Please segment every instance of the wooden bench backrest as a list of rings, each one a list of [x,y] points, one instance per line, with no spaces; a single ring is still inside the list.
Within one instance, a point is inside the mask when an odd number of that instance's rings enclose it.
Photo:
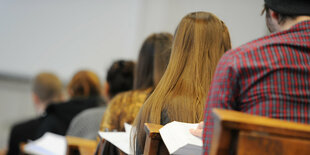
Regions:
[[[213,109],[214,119],[214,129],[210,153],[212,155],[224,155],[231,154],[244,155],[248,154],[255,155],[293,155],[297,154],[302,155],[310,154],[310,125],[302,124],[264,117],[251,115],[239,112],[229,110],[217,109]]]
[[[67,154],[69,155],[76,154],[76,152],[78,152],[83,155],[84,154],[94,154],[96,149],[97,143],[95,140],[90,140],[77,137],[70,136],[66,136],[67,144]]]
[[[144,155],[157,155],[158,148],[161,141],[162,141],[159,131],[160,128],[164,126],[156,124],[149,123],[145,123],[146,139],[144,150]]]

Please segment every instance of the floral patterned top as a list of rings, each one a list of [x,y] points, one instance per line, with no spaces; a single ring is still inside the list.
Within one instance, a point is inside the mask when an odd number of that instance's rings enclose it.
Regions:
[[[111,131],[115,130],[120,131],[124,131],[124,123],[132,124],[140,109],[151,92],[153,88],[149,88],[145,90],[134,90],[121,93],[115,96],[110,102],[105,112],[104,113],[101,123],[100,128],[101,131],[107,131],[105,130]]]

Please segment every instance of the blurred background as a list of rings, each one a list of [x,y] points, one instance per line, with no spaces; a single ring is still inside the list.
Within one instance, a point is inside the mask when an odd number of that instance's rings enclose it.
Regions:
[[[263,0],[66,0],[0,0],[0,115],[0,148],[6,147],[10,127],[17,122],[35,116],[31,95],[31,78],[41,71],[51,71],[55,73],[66,83],[77,70],[88,69],[95,71],[103,81],[108,68],[113,61],[121,58],[126,59],[137,60],[137,54],[144,39],[151,33],[164,31],[174,33],[178,23],[187,13],[195,11],[207,11],[215,14],[226,23],[230,31],[233,47],[235,47],[254,39],[267,34],[264,17],[259,14],[263,8]]]

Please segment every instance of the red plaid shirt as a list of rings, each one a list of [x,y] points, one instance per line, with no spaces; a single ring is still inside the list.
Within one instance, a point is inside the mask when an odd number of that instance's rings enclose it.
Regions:
[[[226,52],[219,62],[213,79],[205,109],[205,123],[203,135],[204,146],[204,155],[208,154],[211,142],[213,127],[213,120],[211,112],[212,108],[216,108],[230,109],[240,111],[247,113],[303,123],[310,124],[310,20],[301,22],[289,29],[289,30],[278,32],[251,42],[240,47]]]

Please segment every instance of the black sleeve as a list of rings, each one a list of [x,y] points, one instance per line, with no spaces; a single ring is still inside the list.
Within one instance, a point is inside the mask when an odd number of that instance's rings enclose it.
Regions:
[[[49,132],[61,135],[65,135],[67,129],[65,125],[59,119],[59,118],[53,115],[50,115],[46,117],[39,127],[36,133],[36,139],[41,137],[42,136],[47,132]]]
[[[14,127],[12,127],[9,138],[8,149],[7,155],[16,155],[20,154],[19,143],[22,142],[22,139],[19,138],[21,138],[18,133],[18,129],[15,125]]]

